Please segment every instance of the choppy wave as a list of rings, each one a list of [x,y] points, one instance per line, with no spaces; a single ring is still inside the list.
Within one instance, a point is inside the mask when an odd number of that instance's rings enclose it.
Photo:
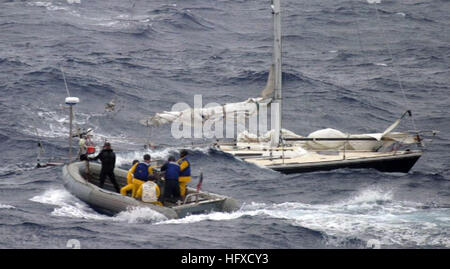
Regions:
[[[38,227],[56,238],[61,235],[52,231],[54,216],[63,223],[74,219],[83,229],[93,223],[105,224],[127,222],[151,229],[161,228],[164,237],[164,225],[187,227],[199,222],[207,226],[205,238],[212,235],[219,240],[228,237],[229,229],[218,234],[216,227],[226,221],[230,230],[241,229],[241,219],[258,224],[268,219],[273,223],[281,223],[290,230],[308,229],[322,235],[328,245],[340,247],[353,240],[384,247],[449,247],[449,206],[448,134],[448,36],[442,34],[447,28],[447,1],[423,1],[419,3],[384,1],[377,5],[382,24],[375,20],[375,7],[366,2],[338,1],[283,1],[283,72],[284,124],[301,135],[319,128],[332,127],[343,131],[366,127],[369,131],[387,128],[389,118],[395,120],[405,108],[393,68],[398,68],[419,129],[437,129],[442,131],[437,144],[427,143],[428,149],[409,174],[396,175],[368,170],[343,170],[284,176],[235,159],[227,154],[211,151],[209,146],[187,146],[191,141],[171,141],[168,131],[152,131],[151,142],[158,141],[156,148],[144,149],[148,133],[137,121],[156,112],[167,110],[176,102],[192,102],[191,95],[202,93],[206,99],[221,103],[255,97],[265,85],[271,60],[273,37],[269,4],[264,1],[178,1],[174,4],[163,1],[131,1],[32,0],[28,1],[8,1],[3,7],[1,31],[7,41],[0,44],[0,89],[1,132],[3,165],[0,169],[4,200],[15,202],[0,204],[0,210],[23,217],[41,210],[51,216]],[[59,108],[66,95],[59,65],[64,67],[70,92],[82,99],[76,109],[75,126],[94,129],[97,147],[107,139],[113,143],[118,166],[129,166],[132,159],[141,159],[143,154],[150,153],[154,159],[165,159],[172,154],[177,155],[180,148],[189,148],[196,168],[207,169],[213,175],[210,186],[242,200],[245,204],[239,211],[231,213],[215,212],[168,221],[149,209],[135,208],[112,217],[100,214],[61,188],[47,190],[49,185],[59,184],[60,168],[49,168],[35,171],[36,142],[43,140],[46,151],[45,156],[67,152],[68,111]],[[105,103],[114,98],[123,105],[120,113],[102,114]],[[23,212],[15,209],[24,191],[33,193],[32,203],[22,203],[30,208]],[[316,247],[323,247],[320,237],[314,237]],[[116,240],[109,235],[98,235],[105,241]],[[119,230],[111,229],[111,233],[123,233],[123,224]],[[181,232],[169,235],[175,238],[184,236]],[[410,129],[405,120],[399,128]],[[262,232],[256,240],[268,239]],[[269,246],[284,247],[275,241]],[[201,247],[212,246],[203,240]],[[246,245],[243,241],[229,247]],[[31,219],[22,223],[30,227]],[[390,45],[393,56],[385,48]],[[15,233],[17,225],[8,232]]]
[[[167,160],[168,157],[172,155],[175,156],[179,156],[180,149],[186,149],[191,150],[193,154],[197,153],[205,155],[210,153],[210,146],[206,145],[202,146],[181,146],[176,147],[165,147],[160,149],[156,149],[140,150],[124,153],[118,153],[116,159],[116,163],[118,166],[125,165],[130,165],[132,161],[136,159],[138,160],[142,160],[144,154],[150,154],[153,160]]]
[[[4,204],[0,204],[0,209],[14,209],[17,208],[11,205]]]
[[[52,189],[44,192],[43,194],[32,197],[29,201],[56,206],[56,207],[51,213],[52,216],[101,221],[109,221],[135,223],[149,223],[166,220],[167,218],[161,214],[148,208],[131,208],[112,217],[101,214],[95,211],[86,204],[70,194],[69,192],[63,189]]]
[[[32,197],[29,201],[45,204],[56,206],[56,207],[51,213],[51,215],[61,217],[79,218],[83,219],[102,220],[106,220],[110,219],[107,216],[97,213],[93,210],[87,205],[74,197],[67,191],[62,189],[52,189],[44,192],[43,194]]]
[[[370,244],[377,242],[385,247],[394,246],[427,246],[446,247],[450,246],[448,216],[450,209],[427,210],[421,208],[421,204],[407,201],[395,201],[390,192],[368,189],[350,199],[329,205],[319,204],[307,204],[295,202],[287,202],[278,204],[252,203],[243,206],[239,211],[231,213],[214,213],[189,216],[182,219],[168,220],[157,224],[187,224],[210,220],[215,221],[226,221],[248,216],[254,217],[266,216],[287,221],[293,225],[321,232],[325,234],[331,245],[339,246],[347,239],[357,238]]]
[[[0,167],[0,177],[5,177],[13,175],[22,173],[27,171],[31,171],[35,169],[36,165],[36,163],[30,163],[26,162],[28,163],[7,164],[2,167]]]
[[[241,209],[233,213],[213,212],[207,214],[191,215],[181,219],[168,220],[165,216],[148,208],[131,208],[112,217],[106,216],[96,212],[87,205],[80,201],[65,190],[53,189],[30,199],[30,201],[57,206],[51,213],[52,216],[102,221],[137,223],[147,223],[157,225],[165,225],[172,224],[183,225],[206,221],[228,221],[250,216],[256,220],[261,217],[268,217],[285,221],[291,225],[309,229],[323,233],[331,246],[340,246],[347,240],[357,239],[366,242],[368,246],[377,243],[382,247],[397,246],[423,246],[450,247],[449,208],[435,208],[425,207],[419,203],[407,201],[398,201],[393,198],[392,192],[373,189],[368,189],[363,191],[351,198],[331,204],[310,204],[295,202],[287,202],[275,204],[259,203],[254,202],[243,205]],[[14,207],[7,205],[0,205],[4,209],[13,209]]]
[[[132,208],[126,211],[120,213],[113,217],[112,219],[116,221],[122,221],[130,223],[153,223],[166,220],[168,219],[163,215],[149,208],[138,207],[136,208]]]

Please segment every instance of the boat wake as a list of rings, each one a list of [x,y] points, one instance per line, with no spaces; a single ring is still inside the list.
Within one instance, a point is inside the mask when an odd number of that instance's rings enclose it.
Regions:
[[[136,223],[144,223],[156,225],[181,225],[207,221],[230,221],[237,220],[243,217],[279,219],[289,225],[321,232],[327,245],[340,248],[350,240],[360,240],[367,243],[368,247],[374,246],[387,247],[405,246],[414,247],[421,246],[450,247],[450,208],[431,208],[419,203],[393,200],[393,193],[370,189],[364,190],[350,199],[331,204],[309,204],[297,202],[287,202],[276,204],[260,203],[254,202],[245,204],[237,211],[231,213],[213,212],[206,214],[192,215],[179,219],[168,219],[159,213],[148,208],[133,208],[111,217],[97,212],[65,190],[61,189],[52,189],[30,199],[32,201],[57,206],[51,213],[52,216],[100,221],[106,221]],[[0,209],[11,209],[13,206],[0,205]]]
[[[29,199],[34,202],[56,206],[51,213],[51,216],[100,221],[109,221],[135,223],[155,223],[153,222],[168,220],[165,216],[148,208],[132,208],[127,211],[122,212],[114,216],[108,216],[97,212],[64,189],[52,189],[46,191],[42,194]]]
[[[63,189],[53,189],[45,191],[43,194],[34,197],[29,200],[31,201],[44,204],[53,205],[57,207],[51,212],[51,216],[63,217],[76,218],[92,220],[106,220],[111,219],[106,216],[96,212],[87,205],[79,200],[73,196],[67,191]]]
[[[425,246],[450,247],[449,217],[450,209],[446,208],[428,208],[418,203],[394,200],[392,193],[369,189],[361,192],[353,198],[333,204],[309,204],[294,202],[289,202],[277,204],[255,203],[245,204],[239,211],[231,213],[214,213],[188,216],[182,219],[168,220],[156,224],[186,224],[204,221],[225,221],[237,219],[244,216],[257,217],[268,217],[285,221],[291,225],[321,232],[329,245],[338,247],[346,244],[346,241],[356,239],[366,242],[368,247],[375,246],[393,247],[398,246]]]

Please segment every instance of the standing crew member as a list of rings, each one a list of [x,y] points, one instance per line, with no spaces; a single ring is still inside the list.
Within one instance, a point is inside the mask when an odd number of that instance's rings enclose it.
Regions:
[[[132,194],[133,192],[133,197],[136,198],[137,191],[142,184],[148,181],[151,176],[153,176],[153,169],[150,162],[151,162],[151,156],[148,154],[143,155],[144,162],[136,163],[130,170],[134,177],[132,182],[134,186],[133,189]]]
[[[165,176],[164,174],[165,182],[164,191],[162,199],[163,204],[168,200],[172,202],[175,202],[181,198],[180,195],[179,179],[180,171],[180,167],[173,156],[168,158],[168,162],[161,167],[161,171],[165,171]]]
[[[132,196],[130,197],[134,197],[135,195],[136,190],[135,190],[133,182],[133,173],[131,169],[131,167],[127,174],[127,185],[120,190],[120,193],[125,196],[126,196],[128,191],[132,191]],[[132,165],[132,167],[140,161],[137,160],[133,160]]]
[[[186,193],[186,187],[187,183],[191,181],[191,168],[190,163],[186,156],[188,155],[188,151],[184,149],[180,151],[180,158],[177,162],[180,166],[180,174],[179,178],[180,194],[183,198],[184,197]]]
[[[87,147],[86,143],[86,139],[84,135],[80,135],[79,148],[78,156],[80,161],[84,161],[88,160]]]
[[[107,175],[114,186],[114,187],[119,194],[120,192],[120,188],[115,179],[114,171],[116,159],[116,155],[115,154],[111,148],[111,144],[109,142],[105,142],[103,149],[97,156],[93,158],[89,158],[89,160],[100,160],[102,164],[101,168],[100,177],[100,182],[99,187],[102,189]]]

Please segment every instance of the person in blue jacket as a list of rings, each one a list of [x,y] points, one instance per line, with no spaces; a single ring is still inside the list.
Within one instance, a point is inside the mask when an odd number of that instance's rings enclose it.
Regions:
[[[161,167],[161,171],[165,172],[164,179],[165,177],[165,183],[163,195],[162,200],[163,205],[166,201],[175,202],[181,199],[180,192],[179,182],[180,170],[180,165],[176,162],[174,157],[170,156],[167,163],[166,163]]]

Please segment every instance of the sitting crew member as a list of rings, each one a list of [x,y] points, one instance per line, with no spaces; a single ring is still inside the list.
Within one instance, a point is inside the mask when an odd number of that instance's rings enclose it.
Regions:
[[[162,203],[158,201],[161,192],[159,187],[154,181],[154,179],[149,179],[148,181],[141,185],[137,191],[136,196],[136,198],[141,198],[143,202],[150,203],[157,205],[163,206],[163,204]]]
[[[151,161],[151,157],[148,153],[143,156],[145,162],[136,163],[130,170],[134,177],[132,182],[134,186],[133,197],[136,198],[137,191],[142,184],[148,181],[151,176],[153,176],[153,169],[150,163]]]
[[[178,201],[181,197],[180,196],[179,177],[180,173],[180,167],[173,156],[169,156],[167,164],[166,162],[160,169],[165,172],[164,179],[165,177],[165,182],[164,191],[162,199],[163,205],[167,201],[174,202]]]
[[[134,197],[136,193],[133,182],[133,173],[131,169],[130,169],[127,174],[127,185],[120,190],[120,193],[125,196],[126,196],[128,191],[132,191],[132,193],[131,197]],[[132,167],[140,161],[137,160],[133,160],[132,165]]]
[[[180,158],[177,162],[180,166],[179,187],[180,185],[180,195],[185,198],[186,192],[186,187],[187,183],[191,181],[191,170],[190,163],[186,156],[188,155],[188,151],[184,149],[180,151]]]
[[[116,156],[111,147],[111,145],[109,142],[105,142],[103,149],[97,156],[93,158],[89,158],[89,160],[100,160],[102,165],[101,167],[100,178],[100,182],[99,187],[102,189],[106,178],[107,175],[114,186],[114,187],[119,194],[120,190],[119,186],[116,181],[114,173],[115,164],[116,160]]]

